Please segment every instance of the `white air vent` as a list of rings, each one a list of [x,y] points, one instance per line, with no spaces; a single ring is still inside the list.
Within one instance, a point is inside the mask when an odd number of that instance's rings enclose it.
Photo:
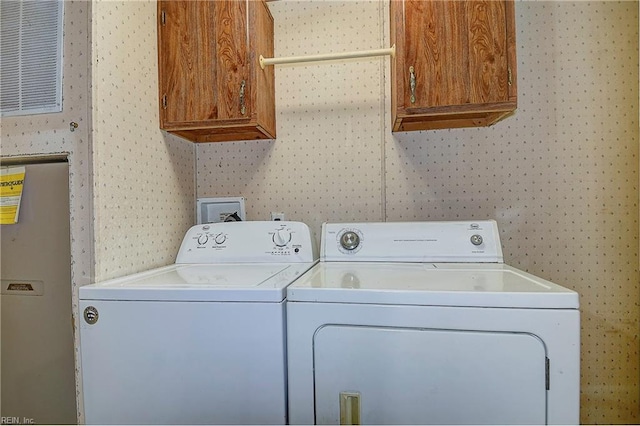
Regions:
[[[58,112],[62,111],[62,68],[63,0],[22,0],[20,1],[0,1],[0,111],[3,116]]]

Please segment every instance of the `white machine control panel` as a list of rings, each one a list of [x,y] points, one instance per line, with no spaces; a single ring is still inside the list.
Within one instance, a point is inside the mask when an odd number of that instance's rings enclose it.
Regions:
[[[339,223],[324,223],[322,231],[321,261],[404,262],[470,262],[503,263],[503,258],[497,223],[491,219],[483,221],[439,221],[417,222]]]
[[[284,221],[249,221],[245,222],[225,222],[195,225],[187,231],[177,256],[176,263],[197,263],[201,264],[212,263],[274,262],[286,263],[301,262],[313,262],[317,257],[310,230],[306,224],[300,222]]]

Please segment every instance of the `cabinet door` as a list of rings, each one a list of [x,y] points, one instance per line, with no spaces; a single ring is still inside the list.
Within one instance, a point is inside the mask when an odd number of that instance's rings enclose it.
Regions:
[[[439,1],[405,0],[405,18],[406,66],[414,68],[415,82],[415,102],[411,102],[411,90],[405,92],[405,104],[409,107],[429,107],[471,104],[505,101],[509,98],[508,87],[507,39],[506,27],[505,6],[504,1]],[[411,87],[409,70],[405,68],[404,75],[408,82],[407,87]]]
[[[218,94],[217,105],[218,109],[217,114],[218,119],[226,119],[243,118],[249,115],[249,103],[250,99],[249,92],[249,29],[247,19],[248,13],[246,0],[234,0],[232,1],[214,1],[215,9],[213,35],[216,46],[215,85]]]
[[[241,100],[241,89],[248,93],[248,49],[247,6],[246,1],[161,1],[159,5],[161,19],[159,37],[160,60],[161,114],[163,127],[170,127],[178,123],[201,122],[242,118],[249,112],[248,96],[244,96],[244,109]]]
[[[494,1],[488,0],[453,1],[431,0],[392,0],[390,4],[392,42],[397,44],[397,59],[392,65],[392,102],[394,131],[400,131],[479,126],[490,125],[513,112],[517,105],[515,50],[515,17],[513,0]]]

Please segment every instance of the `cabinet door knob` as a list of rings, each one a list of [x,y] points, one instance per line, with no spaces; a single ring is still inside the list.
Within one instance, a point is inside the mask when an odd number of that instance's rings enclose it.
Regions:
[[[413,66],[409,66],[410,82],[410,87],[411,93],[410,102],[415,104],[416,100],[415,94],[416,84],[416,78],[415,71]]]
[[[246,114],[245,95],[246,80],[242,80],[240,88],[239,98],[240,96],[240,111],[242,115]]]

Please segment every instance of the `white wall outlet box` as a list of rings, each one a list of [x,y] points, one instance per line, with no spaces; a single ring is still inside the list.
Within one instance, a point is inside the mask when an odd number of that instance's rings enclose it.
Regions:
[[[245,205],[245,201],[244,197],[221,197],[217,198],[197,198],[197,224],[231,221],[246,221]]]

